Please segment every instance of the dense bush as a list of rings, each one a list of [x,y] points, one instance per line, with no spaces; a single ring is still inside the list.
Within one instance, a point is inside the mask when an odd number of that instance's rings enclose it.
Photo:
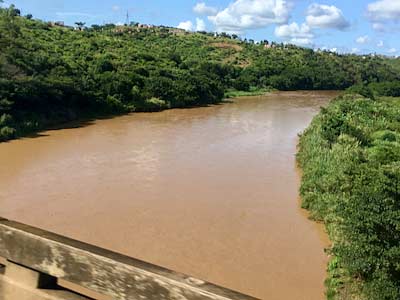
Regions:
[[[334,101],[316,117],[301,138],[298,160],[303,170],[301,192],[304,207],[310,210],[314,218],[325,222],[333,244],[331,252],[334,257],[329,266],[330,277],[327,282],[329,287],[328,298],[336,299],[400,300],[400,99],[380,100],[359,99],[355,100],[340,98]]]
[[[351,87],[350,87],[345,91],[349,94],[357,94],[362,96],[373,100],[375,99],[374,91],[373,90],[370,86],[363,84],[358,84]]]
[[[372,83],[370,84],[370,88],[375,91],[377,95],[382,96],[396,97],[400,97],[400,81],[394,81],[392,82],[388,82]]]

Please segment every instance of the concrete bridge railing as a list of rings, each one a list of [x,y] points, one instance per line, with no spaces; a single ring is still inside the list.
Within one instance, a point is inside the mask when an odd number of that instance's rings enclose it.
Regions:
[[[0,300],[11,300],[39,299],[70,300],[90,299],[77,293],[60,288],[58,282],[62,280],[116,300],[159,300],[163,299],[190,300],[256,300],[255,298],[230,290],[132,258],[61,236],[22,224],[0,218],[0,255],[5,261],[5,268],[0,277]]]

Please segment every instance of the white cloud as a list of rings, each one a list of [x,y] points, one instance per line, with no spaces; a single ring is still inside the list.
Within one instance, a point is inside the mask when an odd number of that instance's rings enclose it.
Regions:
[[[193,24],[193,22],[189,20],[188,21],[180,22],[177,28],[183,29],[187,31],[206,31],[206,25],[203,19],[199,18],[196,18],[196,24]]]
[[[297,45],[304,46],[312,46],[313,44],[313,40],[309,38],[292,38],[290,41],[290,43]]]
[[[120,6],[116,5],[114,5],[113,7],[112,5],[112,9],[115,13],[116,12],[120,10]]]
[[[379,41],[377,44],[377,47],[381,47],[380,48],[384,46],[384,42],[383,41]]]
[[[208,6],[203,2],[199,2],[201,3],[197,3],[193,8],[193,11],[198,14],[203,15],[210,16],[214,16],[218,13],[218,9],[214,7]]]
[[[336,53],[338,52],[338,48],[334,47],[336,48],[332,48],[328,51]]]
[[[275,34],[276,36],[284,39],[289,42],[294,44],[305,45],[311,45],[313,42],[314,35],[312,32],[310,27],[306,24],[299,25],[295,22],[291,23],[292,24],[278,26],[275,30]]]
[[[201,18],[196,18],[196,31],[206,31],[206,25],[204,21],[205,20],[199,19]]]
[[[382,32],[398,32],[400,29],[399,23],[398,22],[400,18],[400,0],[379,0],[381,1],[376,1],[369,4],[367,8],[367,15],[371,22],[372,22],[372,26],[375,31]]]
[[[381,23],[373,23],[372,26],[374,30],[382,32],[385,31],[385,25]]]
[[[360,49],[356,48],[352,48],[351,51],[351,53],[355,54],[360,52]]]
[[[397,49],[395,48],[391,48],[386,52],[393,54],[397,52]]]
[[[400,1],[396,0],[381,0],[369,4],[367,8],[368,16],[369,14],[370,19],[375,21],[379,21],[398,20],[400,17]]]
[[[356,39],[356,42],[359,44],[365,44],[369,42],[370,40],[369,36],[367,35],[363,36],[361,36]]]
[[[214,16],[209,16],[209,20],[216,26],[217,30],[221,32],[224,31],[230,33],[243,33],[245,30],[265,27],[272,24],[283,24],[287,23],[290,16],[290,12],[291,8],[288,2],[284,0],[236,0],[226,8],[218,13]]]
[[[333,29],[344,30],[350,26],[349,22],[346,20],[341,10],[335,6],[324,5],[318,4],[312,4],[308,7],[306,19],[306,23],[312,28],[323,28],[327,29],[331,28]]]
[[[187,31],[193,31],[193,23],[190,21],[183,21],[185,22],[180,22],[178,26],[176,27],[182,29],[183,29]]]

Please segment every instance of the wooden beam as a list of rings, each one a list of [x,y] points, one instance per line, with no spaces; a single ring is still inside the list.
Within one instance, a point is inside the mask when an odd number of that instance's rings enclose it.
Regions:
[[[160,267],[129,257],[36,228],[0,218],[0,256],[14,262],[35,270],[70,282],[111,297],[117,300],[159,300],[163,299],[190,300],[257,300],[255,298],[233,291]]]

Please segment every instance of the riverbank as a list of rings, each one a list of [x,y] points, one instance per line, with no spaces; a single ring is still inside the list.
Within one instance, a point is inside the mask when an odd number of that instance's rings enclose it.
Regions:
[[[400,180],[400,127],[399,122],[400,98],[379,98],[375,101],[356,96],[347,95],[336,99],[314,119],[310,126],[301,137],[298,160],[303,172],[301,188],[302,205],[311,212],[312,217],[316,220],[324,222],[333,245],[329,252],[332,257],[328,266],[327,299],[383,299],[398,300],[400,296],[400,282],[398,261],[400,256],[399,246],[400,238],[399,228],[400,224],[398,216],[400,212],[398,201],[400,196],[398,187]]]
[[[252,88],[248,91],[240,91],[231,89],[225,92],[225,99],[235,98],[242,97],[258,96],[265,95],[274,91],[278,91],[278,90],[270,88],[261,88],[263,89],[256,88]]]
[[[249,91],[228,90],[223,99],[219,101],[196,105],[190,105],[178,107],[172,107],[164,101],[155,98],[147,100],[140,107],[120,106],[114,111],[108,110],[106,106],[99,110],[99,107],[91,109],[87,109],[80,111],[70,109],[68,110],[50,111],[46,114],[38,114],[32,113],[20,115],[12,120],[12,127],[7,126],[10,121],[7,117],[0,116],[0,143],[16,139],[27,137],[33,137],[47,130],[59,129],[84,126],[99,120],[117,117],[132,113],[160,112],[165,110],[181,108],[197,108],[206,106],[223,104],[227,100],[234,98],[265,95],[278,90],[272,89],[259,89],[253,88]]]
[[[21,114],[12,119],[5,116],[0,116],[0,143],[16,139],[38,135],[44,131],[56,129],[70,128],[72,126],[80,127],[95,122],[96,120],[109,119],[133,113],[137,113],[160,112],[165,110],[181,108],[190,108],[203,107],[209,105],[214,105],[223,103],[225,99],[219,101],[206,104],[190,105],[179,107],[172,107],[164,101],[155,98],[145,101],[140,107],[134,107],[121,105],[115,110],[104,107],[94,107],[91,109],[77,110],[79,109],[61,109],[57,111],[50,111],[46,113],[39,114],[34,112]],[[8,127],[9,123],[12,123],[12,127]]]

